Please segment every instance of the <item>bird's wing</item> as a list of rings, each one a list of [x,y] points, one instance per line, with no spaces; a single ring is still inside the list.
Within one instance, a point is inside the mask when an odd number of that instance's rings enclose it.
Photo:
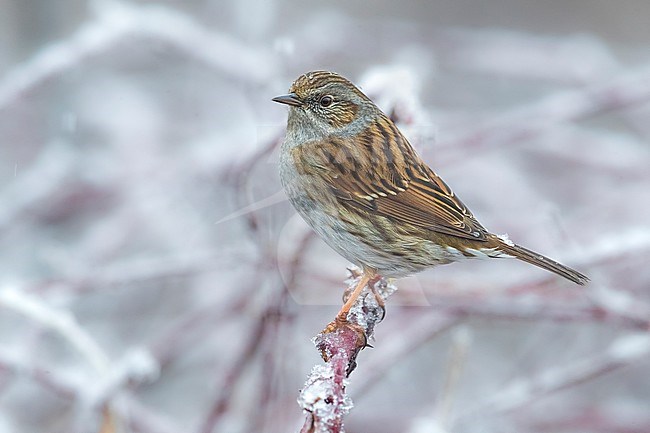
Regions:
[[[375,132],[346,139],[332,137],[327,140],[311,142],[293,149],[293,159],[303,173],[318,176],[338,199],[339,204],[347,208],[351,207],[434,232],[479,241],[486,241],[488,232],[449,188],[417,155],[408,142],[388,118],[382,118],[365,131]]]

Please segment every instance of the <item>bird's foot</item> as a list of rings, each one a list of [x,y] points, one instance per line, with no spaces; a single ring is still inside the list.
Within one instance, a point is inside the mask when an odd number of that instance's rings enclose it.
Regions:
[[[342,350],[349,354],[350,360],[347,371],[348,376],[356,366],[355,357],[364,347],[368,347],[365,329],[361,326],[351,322],[339,315],[334,321],[330,322],[316,338],[316,344],[321,356],[325,362],[329,361],[336,351]]]

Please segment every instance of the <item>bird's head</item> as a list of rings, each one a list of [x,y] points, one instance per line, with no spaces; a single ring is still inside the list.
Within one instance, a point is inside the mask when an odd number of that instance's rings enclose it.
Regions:
[[[326,134],[339,133],[347,131],[354,132],[357,128],[348,126],[360,121],[377,110],[373,103],[355,86],[348,80],[336,73],[325,71],[313,71],[300,76],[294,81],[287,94],[272,98],[276,102],[290,105],[289,122],[289,129],[294,126],[316,130]]]

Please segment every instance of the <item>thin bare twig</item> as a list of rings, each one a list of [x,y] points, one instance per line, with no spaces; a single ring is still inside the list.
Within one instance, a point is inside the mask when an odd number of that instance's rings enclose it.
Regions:
[[[650,352],[650,337],[646,334],[635,334],[621,337],[613,342],[606,351],[593,357],[581,359],[564,366],[558,366],[531,376],[514,380],[499,392],[476,408],[467,411],[460,417],[465,420],[478,414],[491,415],[506,412],[521,408],[547,395],[572,387],[622,368],[640,360],[645,359]]]

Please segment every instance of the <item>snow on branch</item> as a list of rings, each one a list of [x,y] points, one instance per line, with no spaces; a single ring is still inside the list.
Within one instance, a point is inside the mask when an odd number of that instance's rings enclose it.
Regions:
[[[135,348],[126,351],[120,360],[113,362],[92,336],[80,325],[70,312],[52,307],[38,298],[10,288],[0,290],[0,307],[16,312],[56,332],[68,342],[95,370],[97,377],[92,386],[85,382],[75,383],[57,376],[51,370],[46,373],[38,367],[34,367],[31,360],[16,357],[0,359],[0,366],[10,367],[13,371],[26,371],[39,383],[66,398],[77,398],[89,408],[104,407],[111,402],[112,397],[122,389],[125,384],[153,380],[159,373],[158,365],[148,351]]]
[[[320,333],[313,340],[326,363],[314,367],[302,390],[298,399],[299,406],[308,414],[300,433],[344,433],[343,417],[354,407],[352,401],[346,392],[349,374],[357,367],[356,358],[360,351],[367,347],[367,340],[373,337],[375,327],[384,317],[384,308],[375,297],[375,293],[383,302],[398,289],[383,278],[374,284],[374,292],[366,287],[348,315],[349,327],[341,327],[330,333]],[[361,277],[361,270],[357,268],[350,268],[351,278],[347,280],[348,291],[353,291]],[[363,330],[364,335],[360,335],[359,330]]]
[[[53,308],[36,298],[11,288],[0,290],[0,306],[17,312],[57,332],[69,342],[87,361],[95,370],[101,373],[107,372],[110,364],[109,357],[97,343],[77,322],[69,312]]]

